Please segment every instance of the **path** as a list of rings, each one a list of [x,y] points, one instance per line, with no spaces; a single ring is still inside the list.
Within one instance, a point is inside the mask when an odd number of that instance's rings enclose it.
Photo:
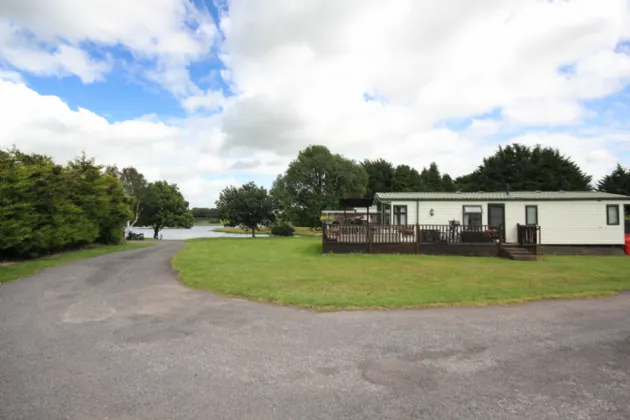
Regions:
[[[136,420],[141,419],[484,419],[630,419],[630,295],[594,300],[542,302],[509,307],[436,309],[411,311],[317,313],[223,298],[205,292],[190,290],[178,284],[168,260],[183,244],[165,241],[153,247],[71,263],[0,287],[0,419]]]

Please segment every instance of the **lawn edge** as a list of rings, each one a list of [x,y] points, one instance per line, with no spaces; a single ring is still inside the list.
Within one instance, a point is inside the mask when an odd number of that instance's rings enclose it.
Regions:
[[[625,290],[620,291],[600,292],[588,292],[561,294],[548,295],[537,297],[528,297],[517,299],[496,300],[481,302],[470,302],[466,301],[447,303],[438,303],[414,306],[416,305],[393,307],[364,307],[358,306],[354,307],[318,306],[300,306],[288,304],[283,306],[303,307],[309,309],[319,312],[335,312],[368,311],[416,310],[442,308],[470,308],[501,307],[514,306],[534,302],[544,301],[565,300],[594,299],[599,298],[614,297]]]

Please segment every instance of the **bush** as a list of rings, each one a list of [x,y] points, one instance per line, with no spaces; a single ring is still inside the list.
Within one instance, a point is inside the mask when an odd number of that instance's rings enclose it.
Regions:
[[[288,225],[278,225],[280,226],[276,226],[272,227],[271,231],[271,235],[274,236],[293,236],[295,230],[292,226]]]
[[[119,180],[104,172],[102,167],[83,156],[63,165],[56,165],[50,157],[33,154],[25,154],[14,149],[8,151],[0,150],[0,258],[28,258],[80,247],[96,242],[109,244],[121,242],[124,225],[130,216],[129,206],[125,192]]]

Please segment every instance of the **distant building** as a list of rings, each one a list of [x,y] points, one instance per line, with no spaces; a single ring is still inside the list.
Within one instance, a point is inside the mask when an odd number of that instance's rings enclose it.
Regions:
[[[359,219],[363,223],[379,223],[381,215],[380,215],[376,206],[373,206],[368,208],[355,208],[344,210],[326,210],[322,211],[322,215],[328,217],[329,222],[336,222],[340,224],[348,224],[353,222],[358,223]]]

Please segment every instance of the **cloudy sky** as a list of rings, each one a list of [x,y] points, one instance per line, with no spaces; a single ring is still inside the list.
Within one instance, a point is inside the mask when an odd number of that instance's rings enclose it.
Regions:
[[[84,152],[101,162],[135,166],[150,178],[177,182],[193,206],[211,206],[222,187],[251,180],[268,187],[299,150],[310,144],[322,144],[353,159],[380,158],[421,168],[434,160],[454,177],[472,170],[500,144],[515,142],[556,146],[597,178],[619,163],[630,166],[630,0],[193,0],[1,0],[0,5],[0,146],[47,154],[62,162]]]

